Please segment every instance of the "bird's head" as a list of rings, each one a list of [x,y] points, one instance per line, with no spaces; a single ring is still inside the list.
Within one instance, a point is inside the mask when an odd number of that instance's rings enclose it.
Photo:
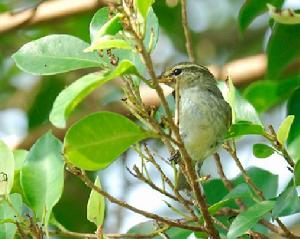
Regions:
[[[188,63],[182,62],[184,63],[179,63],[171,67],[166,69],[158,78],[158,82],[166,84],[169,86],[173,88],[175,88],[176,82],[179,81],[180,85],[183,87],[191,87],[195,85],[199,85],[204,84],[215,82],[214,76],[212,74],[206,67],[202,66],[192,63]]]

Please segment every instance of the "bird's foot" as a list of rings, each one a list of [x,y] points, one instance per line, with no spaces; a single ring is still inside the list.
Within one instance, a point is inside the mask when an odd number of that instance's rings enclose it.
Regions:
[[[172,163],[178,164],[179,161],[181,156],[179,151],[177,150],[170,156],[169,161]]]

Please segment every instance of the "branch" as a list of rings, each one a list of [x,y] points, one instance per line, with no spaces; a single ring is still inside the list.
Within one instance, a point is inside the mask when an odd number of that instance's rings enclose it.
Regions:
[[[186,0],[181,0],[181,10],[182,24],[184,31],[186,42],[186,48],[189,58],[190,61],[194,63],[195,62],[195,58],[194,53],[192,47],[192,43],[191,34],[188,27],[187,15],[186,4]]]
[[[96,186],[94,184],[88,177],[85,172],[85,171],[75,168],[74,167],[69,165],[66,169],[76,176],[89,187],[89,188],[94,190],[106,198],[112,203],[114,203],[122,207],[132,211],[136,213],[152,219],[166,224],[167,225],[195,231],[206,232],[205,228],[201,226],[196,226],[185,224],[177,220],[177,221],[148,212],[137,208],[125,202],[114,197],[107,192]]]
[[[8,12],[0,14],[0,35],[5,33],[10,32],[22,27],[29,26],[44,22],[56,20],[65,17],[81,13],[88,12],[92,10],[95,10],[101,6],[105,5],[106,0],[97,1],[99,0],[74,0],[71,2],[68,0],[53,0],[51,1],[46,1],[41,3],[35,7],[15,14]]]

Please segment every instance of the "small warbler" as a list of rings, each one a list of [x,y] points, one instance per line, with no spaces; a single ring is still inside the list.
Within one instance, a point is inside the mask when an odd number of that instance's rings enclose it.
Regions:
[[[205,67],[191,63],[180,63],[165,70],[158,79],[160,83],[164,83],[175,89],[175,94],[178,98],[178,102],[177,109],[179,132],[185,147],[194,164],[197,164],[197,168],[200,168],[204,159],[216,152],[218,146],[222,143],[227,132],[231,124],[231,107],[224,99],[215,79],[212,73]],[[178,185],[179,189],[186,186]],[[178,184],[182,184],[179,176],[179,180]]]

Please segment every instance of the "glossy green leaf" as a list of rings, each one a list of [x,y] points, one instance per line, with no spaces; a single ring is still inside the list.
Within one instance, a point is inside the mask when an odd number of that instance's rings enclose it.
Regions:
[[[50,133],[46,133],[32,146],[21,170],[21,184],[26,201],[33,210],[38,220],[46,224],[47,224],[53,207],[57,203],[61,196],[63,190],[64,178],[64,163],[62,155],[62,143]]]
[[[258,158],[266,158],[270,156],[274,153],[274,149],[271,147],[265,144],[254,144],[253,147],[253,154]]]
[[[287,114],[290,115],[295,115],[294,122],[291,127],[288,138],[287,143],[290,144],[294,141],[299,137],[300,137],[300,103],[299,105],[300,99],[300,87],[293,92],[293,93],[289,99],[287,105]],[[299,156],[300,158],[300,153]]]
[[[14,179],[14,172],[15,166],[14,157],[12,152],[4,142],[0,140],[0,196],[5,194],[9,194],[10,191],[13,185]]]
[[[284,1],[285,0],[246,0],[240,10],[239,15],[239,23],[241,31],[244,31],[256,17],[262,14],[268,10],[267,5],[267,3],[271,3],[273,5],[277,7],[281,7]]]
[[[233,184],[238,190],[231,195],[225,187],[221,179],[213,179],[203,183],[203,187],[207,200],[209,204],[214,204],[222,200],[227,199],[225,195],[229,195],[228,198],[241,197],[246,200],[247,190],[242,185],[239,189],[239,185],[245,184],[245,182],[242,175],[238,175],[237,177],[231,180]],[[267,199],[276,197],[278,184],[278,176],[260,168],[253,167],[246,170],[247,173],[254,183],[263,193]],[[250,204],[253,204],[253,200],[249,201]]]
[[[116,48],[121,49],[131,49],[131,45],[126,41],[118,39],[101,38],[96,41],[92,43],[92,45],[85,49],[84,52],[91,52],[95,50],[112,49]]]
[[[139,12],[141,14],[144,19],[146,19],[150,8],[154,1],[155,0],[136,0],[136,5]]]
[[[300,212],[300,200],[297,194],[297,190],[296,190],[295,186],[291,186],[287,188],[278,196],[277,200],[276,198],[276,203],[273,209],[272,214],[272,215],[274,218],[286,216],[294,214]]]
[[[159,24],[158,19],[154,12],[152,8],[150,8],[147,18],[146,25],[146,30],[144,38],[144,44],[149,52],[152,52],[155,48],[157,44],[159,36]]]
[[[227,88],[224,84],[220,84],[220,87],[223,94],[232,108],[232,123],[236,123],[240,121],[246,121],[254,123],[252,124],[257,124],[262,125],[262,124],[259,118],[258,114],[255,109],[240,93],[235,87],[233,84],[231,79],[229,79],[228,82],[228,86]]]
[[[75,107],[91,92],[95,89],[108,81],[113,79],[121,75],[129,73],[134,73],[135,69],[132,63],[127,60],[123,60],[125,61],[120,62],[116,69],[111,72],[106,72],[92,73],[84,76],[73,83],[61,92],[57,97],[55,101],[51,112],[49,117],[52,124],[59,128],[64,128],[66,125],[66,121],[69,116]]]
[[[295,117],[293,116],[295,115],[288,115],[281,124],[278,130],[277,134],[277,138],[280,144],[281,142],[282,146],[286,141],[288,138],[289,133]]]
[[[102,7],[95,13],[91,21],[89,27],[91,43],[92,42],[96,39],[97,32],[99,32],[102,26],[108,21],[109,21],[109,8],[107,7]]]
[[[300,50],[299,46],[300,38],[300,24],[292,25],[288,25],[280,24],[276,23],[272,28],[272,33],[268,43],[267,50],[268,63],[267,70],[267,75],[268,79],[272,79],[273,80],[278,78],[286,67],[300,56]]]
[[[226,138],[232,138],[247,135],[264,135],[264,130],[262,126],[257,124],[252,124],[251,122],[247,122],[245,121],[243,122],[239,122],[235,124],[232,124],[227,134]]]
[[[246,210],[242,212],[235,218],[230,226],[227,236],[228,239],[234,239],[242,235],[250,229],[267,213],[274,207],[275,203],[276,202],[270,201],[264,201],[256,204],[250,207]]]
[[[300,184],[300,160],[298,160],[295,165],[294,170],[294,181],[296,186],[299,186]]]
[[[88,47],[88,44],[80,39],[69,35],[50,35],[28,43],[21,47],[13,56],[14,59],[18,67],[24,71],[34,74],[41,75],[51,75],[70,71],[80,69],[92,67],[101,67],[105,63],[94,53],[86,53],[82,52]]]
[[[154,221],[147,221],[138,224],[134,226],[127,231],[127,234],[150,234],[156,231],[157,229],[157,223]],[[184,239],[188,238],[192,231],[180,228],[172,227],[165,232],[168,238],[177,239]],[[159,236],[152,237],[152,239],[161,239],[161,236],[157,235]],[[132,238],[128,237],[131,239],[134,239]]]
[[[96,34],[94,40],[95,41],[97,41],[104,36],[108,35],[111,36],[117,34],[121,29],[122,31],[123,27],[120,20],[121,14],[116,14],[115,16],[110,19],[105,23],[104,23]]]
[[[92,190],[90,194],[89,199],[87,205],[87,219],[91,222],[95,223],[97,227],[103,225],[104,218],[105,214],[105,200],[103,196],[94,190]],[[100,180],[98,176],[97,177],[95,181],[95,186],[102,188],[101,187]]]
[[[26,150],[20,149],[16,149],[18,150],[14,150],[13,152],[15,163],[15,170],[21,170],[21,169],[23,166],[25,160],[28,154],[28,151]]]
[[[227,199],[235,199],[239,198],[248,197],[251,195],[251,191],[249,187],[246,183],[241,183],[232,189],[224,198],[224,200]]]
[[[259,80],[252,83],[245,89],[243,95],[255,108],[259,112],[263,112],[280,103],[287,99],[292,93],[294,89],[300,85],[300,75],[289,77],[285,79],[275,80]]]
[[[26,158],[28,154],[28,151],[19,149],[18,150],[14,150],[13,154],[14,154],[15,165],[14,180],[12,191],[13,192],[23,194],[20,182],[20,172],[22,168]]]
[[[150,134],[146,132],[130,120],[122,115],[110,112],[100,112],[88,116],[71,126],[65,137],[64,146],[64,153],[67,160],[68,161],[78,167],[88,170],[96,170],[105,168],[115,160],[133,144],[150,136]]]
[[[277,8],[270,4],[267,4],[267,8],[268,6],[270,16],[275,20],[275,22],[283,24],[300,24],[300,14],[297,13],[291,9],[278,10]]]
[[[15,214],[21,214],[22,208],[22,199],[21,195],[17,194],[10,194],[8,198],[10,201],[10,205],[8,204],[6,200],[1,200],[0,203],[0,238],[7,239],[13,239],[15,238],[16,230],[16,225],[11,222],[15,221],[17,215]]]

